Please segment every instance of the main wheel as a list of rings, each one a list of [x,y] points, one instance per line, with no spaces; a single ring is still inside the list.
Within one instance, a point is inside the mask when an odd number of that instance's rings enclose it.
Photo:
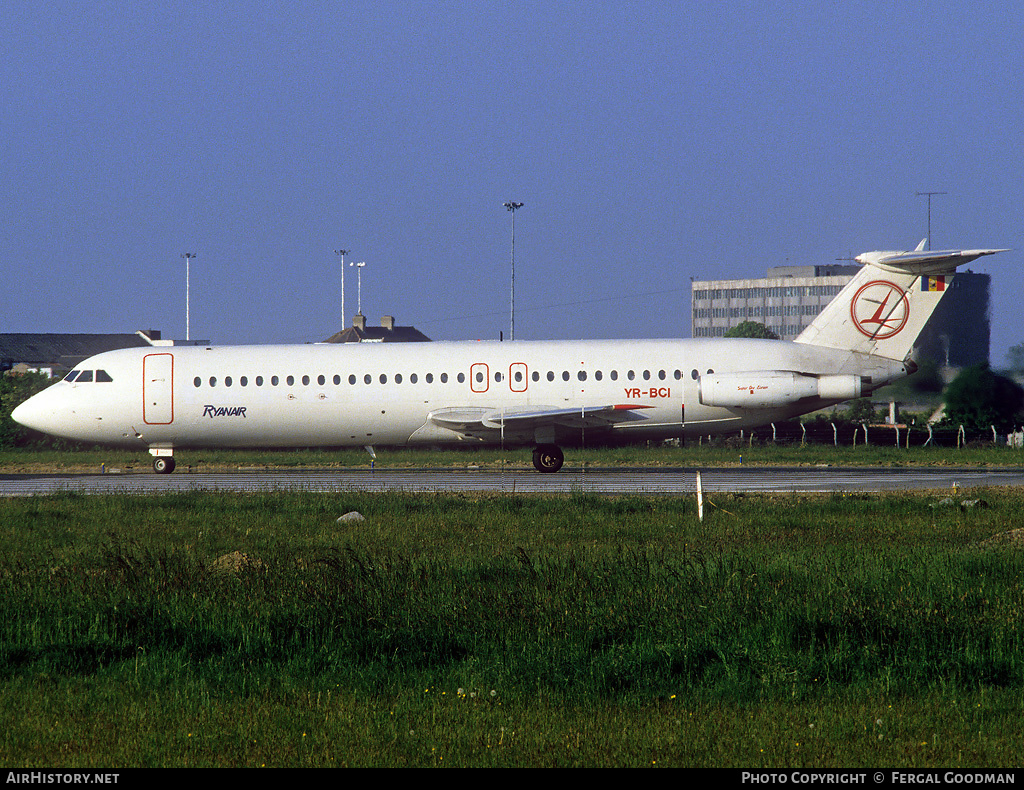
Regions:
[[[553,473],[557,472],[562,468],[564,461],[564,456],[562,451],[557,445],[540,445],[533,452],[533,463],[538,472],[545,473]]]
[[[154,472],[161,474],[168,474],[174,471],[175,465],[174,457],[157,457],[153,462],[153,466]]]

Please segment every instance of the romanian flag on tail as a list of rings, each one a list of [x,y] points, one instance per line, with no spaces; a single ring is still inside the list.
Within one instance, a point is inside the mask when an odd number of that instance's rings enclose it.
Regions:
[[[922,276],[921,285],[922,291],[944,291],[946,288],[946,280],[945,276]]]

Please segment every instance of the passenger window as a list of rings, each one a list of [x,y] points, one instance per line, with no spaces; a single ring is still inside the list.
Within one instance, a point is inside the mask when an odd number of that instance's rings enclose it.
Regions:
[[[288,386],[293,386],[295,382],[294,376],[290,375],[286,377],[286,382]]]
[[[322,386],[324,385],[326,381],[325,376],[321,374],[322,375],[319,375],[317,380],[318,384],[318,385]]]
[[[246,376],[241,376],[239,382],[242,387],[246,387],[248,383],[248,380]]]
[[[395,383],[397,384],[401,384],[403,379],[401,374],[396,374],[395,377]]]
[[[457,377],[458,384],[459,383],[464,383],[465,381],[465,374],[460,372]]]
[[[595,372],[595,379],[599,381],[602,380],[603,375],[601,371],[599,370]]]
[[[336,374],[335,374],[333,378],[333,382],[336,386],[341,384],[341,379],[340,375]]]
[[[255,380],[256,385],[258,386],[262,386],[264,381],[262,376],[257,376]]]
[[[666,378],[666,374],[665,370],[659,370],[658,376],[660,381],[661,380],[665,380]]]
[[[215,387],[216,385],[216,377],[210,377],[209,382],[209,386],[211,387]]]
[[[433,374],[428,372],[425,376],[425,380],[427,384],[433,383]]]
[[[379,378],[380,383],[382,384],[386,384],[387,382],[387,378],[386,374],[381,374]]]
[[[271,377],[271,382],[272,386],[278,386],[279,382],[279,377],[275,375]]]
[[[627,373],[627,379],[631,381],[635,379],[635,374],[633,370],[629,370]]]
[[[547,379],[549,382],[554,381],[555,376],[553,371],[548,371],[547,374]]]
[[[577,376],[580,381],[586,381],[587,377],[587,373],[586,372],[582,370],[578,372]]]
[[[568,371],[563,371],[562,375],[563,381],[569,381],[570,377],[570,375]]]
[[[225,385],[225,386],[229,387],[232,386],[232,379],[230,376],[226,376],[224,381]]]
[[[105,383],[114,381],[113,380],[108,373],[104,370],[97,370],[95,381]]]
[[[302,378],[302,383],[304,386],[308,386],[310,382],[310,377],[307,375],[303,375]]]
[[[447,383],[449,378],[447,373],[443,373],[440,375],[440,379],[441,383]]]
[[[355,385],[357,380],[355,375],[351,373],[348,379],[350,385]]]
[[[610,372],[610,376],[611,380],[615,381],[618,379],[618,375],[617,370],[614,370]]]
[[[651,376],[651,374],[649,370],[644,370],[643,372],[643,376],[644,380],[650,380]]]
[[[418,378],[417,374],[413,373],[414,374],[410,374],[410,383],[415,384],[418,382]]]
[[[372,383],[372,376],[369,374],[365,374],[364,377],[364,383],[368,385]]]
[[[194,378],[194,386],[198,389],[201,385],[201,378],[197,376],[197,377]]]

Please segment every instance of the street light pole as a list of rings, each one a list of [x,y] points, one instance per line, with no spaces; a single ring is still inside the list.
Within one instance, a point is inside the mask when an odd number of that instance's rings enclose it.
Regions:
[[[349,265],[357,268],[357,300],[358,314],[362,316],[361,305],[361,271],[366,265],[365,261],[358,263],[350,263]]]
[[[512,215],[511,259],[510,307],[510,340],[515,340],[515,334],[514,301],[515,295],[515,259],[514,254],[515,232],[515,211],[525,205],[521,202],[507,201],[503,204]]]
[[[185,253],[180,256],[186,260],[186,340],[190,340],[190,262],[192,258],[196,257],[196,253]]]
[[[335,250],[335,253],[341,257],[341,309],[342,321],[341,330],[344,331],[347,327],[345,305],[345,265],[344,256],[350,251],[343,249]]]

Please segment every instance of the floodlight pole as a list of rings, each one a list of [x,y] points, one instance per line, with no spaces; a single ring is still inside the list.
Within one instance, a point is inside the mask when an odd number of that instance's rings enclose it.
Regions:
[[[186,340],[190,340],[190,262],[192,258],[196,257],[196,253],[185,253],[180,256],[186,260]]]
[[[514,341],[515,335],[514,301],[515,295],[515,259],[514,254],[515,232],[515,211],[525,205],[521,202],[507,201],[503,204],[512,215],[511,257],[510,309],[510,340]]]
[[[339,249],[334,252],[341,257],[341,306],[342,324],[341,328],[343,332],[347,327],[345,305],[345,265],[344,256],[351,251],[343,249]]]

